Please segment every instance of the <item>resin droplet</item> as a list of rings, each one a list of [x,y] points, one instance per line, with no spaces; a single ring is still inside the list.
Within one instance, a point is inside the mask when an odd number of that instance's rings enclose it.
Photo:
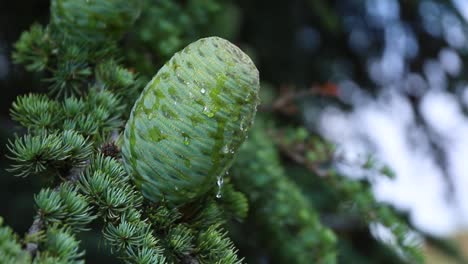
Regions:
[[[207,93],[205,92],[207,91],[203,88],[199,91],[203,94]]]
[[[190,143],[190,141],[188,137],[186,135],[184,138],[184,143],[185,145],[189,145]]]

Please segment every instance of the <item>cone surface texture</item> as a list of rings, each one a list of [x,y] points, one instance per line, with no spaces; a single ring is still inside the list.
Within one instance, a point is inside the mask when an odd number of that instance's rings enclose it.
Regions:
[[[135,182],[146,198],[156,202],[163,199],[175,205],[180,205],[200,197],[216,186],[217,177],[222,177],[230,166],[253,121],[258,103],[259,81],[259,73],[250,58],[237,47],[228,41],[217,37],[210,37],[196,41],[177,53],[165,64],[148,84],[135,104],[125,128],[122,152],[127,169],[134,176]]]

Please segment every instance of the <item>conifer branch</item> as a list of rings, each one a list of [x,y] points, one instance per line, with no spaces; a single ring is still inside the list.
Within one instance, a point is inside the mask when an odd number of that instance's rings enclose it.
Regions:
[[[336,263],[336,237],[333,231],[322,225],[316,211],[308,201],[299,188],[292,181],[288,179],[280,163],[276,147],[266,132],[264,121],[257,119],[256,125],[252,130],[248,141],[242,146],[240,154],[233,168],[233,180],[237,187],[246,194],[253,207],[263,209],[252,211],[253,222],[262,226],[258,231],[270,254],[285,263],[305,263],[309,262],[320,263]],[[286,245],[280,241],[288,241]]]
[[[412,262],[418,263],[422,262],[422,257],[416,245],[407,239],[408,234],[411,232],[411,228],[401,219],[397,215],[389,206],[382,204],[376,201],[370,189],[369,185],[343,176],[332,167],[326,170],[320,169],[320,164],[332,164],[343,161],[334,155],[334,147],[323,140],[309,140],[305,128],[298,128],[288,134],[287,140],[284,131],[277,133],[272,137],[279,150],[293,161],[303,166],[315,175],[319,176],[328,184],[332,185],[334,189],[342,199],[354,202],[357,209],[355,221],[359,221],[365,225],[369,225],[373,223],[380,223],[391,231],[396,237],[396,247],[401,251],[404,256]],[[369,171],[373,170],[376,172],[388,177],[393,177],[393,172],[389,171],[388,167],[384,166],[380,168],[376,168],[373,160],[370,156],[365,163],[360,165],[361,169]],[[353,223],[349,218],[349,222]]]
[[[17,236],[9,227],[3,226],[3,218],[0,217],[0,260],[4,263],[27,264],[31,263],[31,259],[29,254],[24,254],[26,253],[22,250]]]
[[[38,212],[31,226],[28,231],[28,232],[26,236],[29,237],[36,235],[43,229],[43,219],[42,221],[40,212]],[[38,249],[38,243],[36,242],[28,242],[25,249],[28,253],[33,259],[35,257]]]
[[[44,219],[43,212],[39,209],[36,215],[32,224],[28,230],[26,237],[33,237],[37,235],[44,230],[45,226],[44,223]],[[81,167],[71,169],[69,173],[65,178],[64,182],[68,182],[74,185],[78,181],[79,177],[83,170],[84,169]],[[33,259],[35,257],[39,247],[38,242],[28,242],[25,249]],[[54,187],[54,191],[57,192],[60,190],[61,185]]]

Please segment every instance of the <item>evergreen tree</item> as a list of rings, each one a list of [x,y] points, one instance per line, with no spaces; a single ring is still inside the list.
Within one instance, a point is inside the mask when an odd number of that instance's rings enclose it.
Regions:
[[[84,263],[87,234],[98,231],[105,245],[103,249],[127,263],[423,263],[418,244],[411,240],[412,228],[405,217],[391,207],[376,201],[368,180],[352,180],[336,168],[335,147],[295,118],[302,93],[276,95],[270,85],[262,81],[252,60],[240,48],[212,34],[233,40],[239,24],[239,10],[236,4],[245,6],[258,4],[215,0],[170,1],[130,0],[51,0],[50,19],[46,24],[33,24],[16,42],[12,59],[42,81],[46,89],[16,97],[10,108],[11,119],[23,128],[8,144],[9,171],[17,176],[41,178],[42,188],[34,197],[35,216],[27,233],[23,237],[16,234],[0,220],[0,263]],[[335,16],[324,1],[310,1],[321,22],[331,33],[339,31]],[[370,158],[365,164],[359,164],[362,170],[391,178],[393,171]],[[385,227],[393,236],[394,243],[384,243],[371,234],[370,226]],[[264,66],[267,77],[276,65]]]

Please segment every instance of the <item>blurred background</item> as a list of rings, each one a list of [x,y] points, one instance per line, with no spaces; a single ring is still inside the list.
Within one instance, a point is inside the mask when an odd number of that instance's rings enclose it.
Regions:
[[[288,1],[244,0],[222,1],[156,1],[160,7],[142,13],[143,23],[155,23],[153,32],[138,32],[138,23],[126,39],[139,38],[141,44],[126,55],[126,60],[140,62],[136,71],[151,76],[158,70],[158,64],[150,63],[158,60],[161,64],[175,52],[190,42],[203,36],[218,35],[229,39],[249,53],[260,70],[263,88],[274,104],[281,98],[294,97],[301,109],[287,109],[310,130],[337,144],[337,154],[343,161],[339,168],[351,177],[368,179],[378,200],[389,203],[401,211],[418,230],[435,237],[454,239],[468,255],[468,124],[468,86],[467,69],[464,65],[468,58],[468,0],[334,0],[292,0]],[[49,0],[21,0],[17,1],[0,1],[0,179],[0,215],[20,234],[26,232],[34,213],[31,193],[39,191],[40,183],[35,178],[17,179],[4,170],[8,167],[5,146],[9,137],[18,132],[15,124],[10,121],[8,110],[16,95],[42,89],[41,77],[33,75],[11,61],[12,48],[22,31],[27,30],[33,22],[44,24],[48,22]],[[364,173],[351,164],[366,163],[370,156],[378,162],[389,166],[395,175],[394,179]],[[428,263],[449,263],[440,253],[427,246]]]

